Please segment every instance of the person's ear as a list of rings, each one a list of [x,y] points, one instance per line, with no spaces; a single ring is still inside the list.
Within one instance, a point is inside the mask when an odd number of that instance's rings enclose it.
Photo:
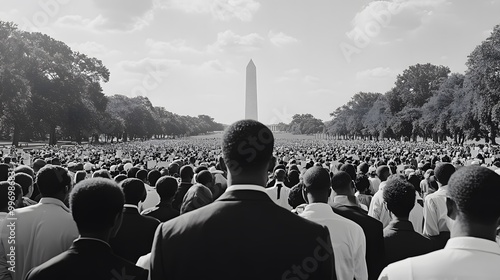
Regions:
[[[457,206],[456,204],[451,198],[447,197],[446,200],[447,211],[447,215],[450,219],[455,220],[455,219],[457,215]]]
[[[308,205],[309,203],[307,196],[307,192],[304,186],[302,186],[302,196],[304,200]]]
[[[332,188],[330,188],[332,187],[328,188],[328,197],[330,197],[332,192]]]

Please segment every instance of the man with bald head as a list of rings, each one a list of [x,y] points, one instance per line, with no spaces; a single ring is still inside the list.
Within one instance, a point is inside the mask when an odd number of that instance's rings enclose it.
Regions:
[[[500,218],[500,175],[485,167],[477,166],[467,166],[459,169],[452,175],[448,183],[448,189],[446,201],[447,215],[451,220],[450,227],[450,237],[445,248],[428,254],[403,260],[390,265],[383,270],[379,279],[396,279],[400,280],[413,279],[498,279],[500,272],[500,248],[496,242],[496,232]]]
[[[338,279],[368,279],[367,267],[365,258],[366,250],[366,243],[365,236],[362,229],[358,224],[335,213],[327,202],[332,190],[330,186],[330,176],[328,171],[322,167],[314,166],[307,170],[303,177],[305,197],[309,204],[305,206],[303,212],[299,214],[302,217],[328,227],[336,258],[335,262]]]
[[[243,120],[230,125],[224,133],[222,141],[222,150],[228,173],[227,181],[229,186],[224,194],[217,200],[202,208],[191,211],[167,222],[161,224],[156,232],[151,254],[151,279],[220,279],[336,279],[333,251],[327,227],[308,221],[275,204],[264,191],[267,181],[269,165],[271,161],[274,145],[274,137],[271,131],[263,124],[253,120]]]
[[[278,205],[288,210],[292,210],[292,207],[289,205],[288,200],[290,192],[290,188],[285,185],[286,171],[282,169],[277,169],[274,174],[275,179],[275,183],[273,187],[268,188],[264,189],[271,199]]]

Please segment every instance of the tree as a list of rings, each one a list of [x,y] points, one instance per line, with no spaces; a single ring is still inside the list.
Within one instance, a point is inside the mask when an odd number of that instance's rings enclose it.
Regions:
[[[292,120],[288,128],[288,131],[295,134],[310,134],[319,133],[324,131],[324,125],[322,121],[318,119],[314,118],[314,116],[310,114],[295,114],[292,118]]]

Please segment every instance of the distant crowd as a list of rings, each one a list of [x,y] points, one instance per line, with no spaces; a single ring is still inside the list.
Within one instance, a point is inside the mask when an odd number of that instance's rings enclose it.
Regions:
[[[245,120],[229,125],[221,139],[172,139],[99,145],[49,146],[33,149],[3,148],[0,166],[0,279],[320,279],[497,279],[500,272],[499,220],[500,214],[500,148],[490,145],[455,145],[448,143],[382,141],[274,139],[272,132],[259,122]]]

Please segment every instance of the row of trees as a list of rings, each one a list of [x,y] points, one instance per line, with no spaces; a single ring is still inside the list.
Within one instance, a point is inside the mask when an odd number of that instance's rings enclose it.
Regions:
[[[451,73],[448,67],[429,64],[419,64],[411,66],[398,75],[394,87],[384,94],[369,92],[361,92],[354,95],[348,103],[336,109],[331,115],[334,119],[326,123],[326,131],[331,134],[346,138],[369,138],[373,139],[406,137],[415,141],[419,137],[423,137],[425,141],[430,138],[437,142],[446,140],[450,136],[455,143],[462,143],[467,139],[483,139],[494,144],[498,133],[500,117],[500,26],[498,24],[487,39],[475,48],[469,56],[466,64],[468,68],[465,74]]]
[[[12,144],[17,146],[20,141],[43,140],[49,135],[49,144],[56,144],[58,139],[70,139],[78,142],[92,135],[96,140],[100,134],[107,134],[109,139],[116,137],[124,140],[136,138],[147,138],[156,135],[192,135],[222,129],[222,125],[216,123],[208,116],[189,117],[176,115],[160,107],[154,107],[146,97],[130,98],[118,95],[108,97],[104,95],[101,84],[109,81],[110,72],[99,60],[71,50],[66,44],[41,33],[26,32],[18,29],[14,23],[0,21],[0,139],[12,138]]]

